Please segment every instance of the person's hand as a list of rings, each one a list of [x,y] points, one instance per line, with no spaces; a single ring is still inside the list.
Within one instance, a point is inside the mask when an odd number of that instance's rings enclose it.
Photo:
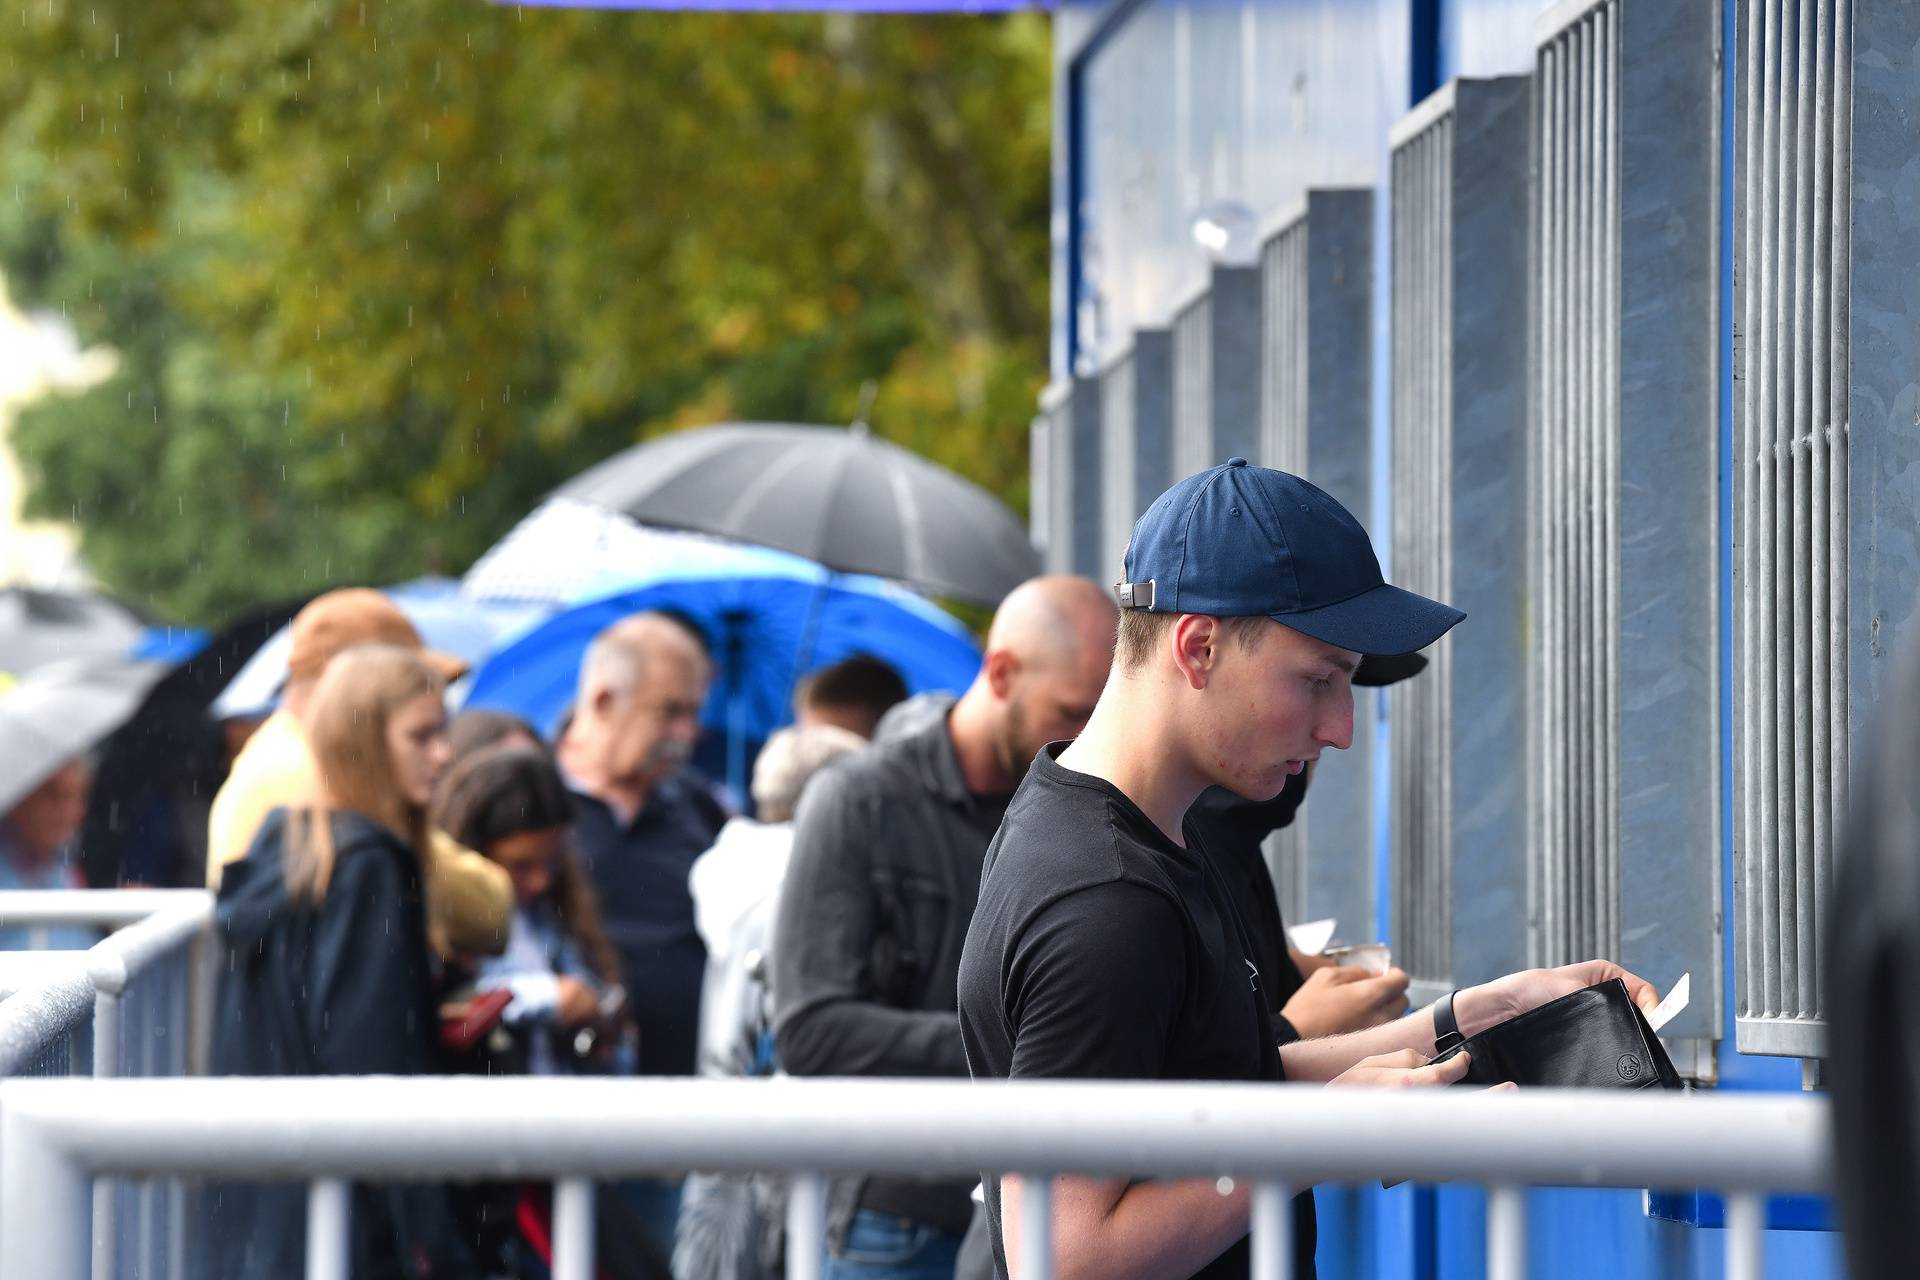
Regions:
[[[1455,1016],[1463,1036],[1467,1037],[1578,990],[1617,978],[1623,980],[1631,998],[1644,1012],[1651,1013],[1659,1003],[1659,992],[1649,983],[1609,961],[1593,960],[1557,968],[1520,971],[1480,986],[1461,990],[1455,998]]]
[[[1377,975],[1358,967],[1332,965],[1314,970],[1280,1012],[1304,1039],[1361,1030],[1389,1021],[1404,1012],[1408,975],[1397,967]]]
[[[562,976],[557,979],[558,1002],[556,1019],[560,1025],[568,1027],[582,1026],[597,1021],[599,1016],[599,996],[588,983],[570,976]]]
[[[1365,1058],[1332,1080],[1331,1085],[1399,1088],[1453,1085],[1464,1077],[1470,1065],[1470,1054],[1463,1052],[1443,1062],[1432,1063],[1415,1050],[1409,1049]]]

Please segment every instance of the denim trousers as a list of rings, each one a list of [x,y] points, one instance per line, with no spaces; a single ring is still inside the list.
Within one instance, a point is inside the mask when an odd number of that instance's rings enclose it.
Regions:
[[[928,1226],[862,1209],[856,1211],[850,1223],[843,1249],[828,1254],[824,1271],[825,1280],[952,1280],[961,1236]]]

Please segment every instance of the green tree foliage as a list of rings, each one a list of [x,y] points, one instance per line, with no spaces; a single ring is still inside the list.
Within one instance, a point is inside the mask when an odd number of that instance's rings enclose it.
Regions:
[[[36,0],[0,26],[0,268],[21,303],[64,310],[83,337],[120,353],[117,375],[91,392],[36,405],[15,428],[37,514],[76,519],[87,558],[108,585],[178,618],[208,622],[245,603],[337,582],[459,571],[552,486],[597,459],[657,431],[726,418],[845,422],[875,382],[874,427],[1025,505],[1025,425],[1044,369],[1049,61],[1045,19],[668,14],[507,8],[466,0],[277,0],[274,4]]]

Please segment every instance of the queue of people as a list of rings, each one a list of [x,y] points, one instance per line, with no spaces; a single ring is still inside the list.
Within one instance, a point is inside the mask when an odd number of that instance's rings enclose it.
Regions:
[[[1314,1080],[1354,1085],[1449,1084],[1468,1061],[1428,1062],[1454,1038],[1611,976],[1651,1005],[1651,988],[1606,962],[1516,974],[1409,1013],[1406,973],[1339,967],[1291,949],[1261,843],[1303,804],[1316,758],[1351,742],[1353,687],[1417,674],[1417,656],[1464,615],[1384,583],[1364,529],[1305,480],[1235,460],[1176,484],[1136,525],[1118,593],[1076,576],[1034,578],[1001,602],[969,688],[914,697],[885,662],[858,656],[798,680],[791,727],[773,734],[754,763],[748,814],[691,766],[715,665],[699,625],[671,613],[637,613],[604,629],[581,657],[575,700],[553,742],[514,716],[471,710],[448,722],[445,691],[463,664],[428,650],[406,617],[379,593],[347,589],[319,597],[297,615],[281,706],[240,749],[209,813],[208,870],[224,945],[212,1063],[224,1075],[525,1074]],[[1021,1229],[1013,1180],[986,1169],[980,1179],[846,1178],[831,1188],[824,1270],[833,1280],[942,1280],[1014,1275]],[[598,1196],[601,1269],[611,1276],[768,1280],[782,1273],[781,1189],[776,1178],[701,1176],[631,1181]],[[1063,1273],[1115,1276],[1245,1276],[1247,1197],[1199,1184],[1066,1179],[1053,1222]],[[358,1188],[351,1240],[355,1276],[544,1276],[551,1218],[537,1186]],[[214,1278],[294,1273],[305,1253],[304,1196],[286,1187],[212,1187],[203,1271]],[[78,827],[73,778],[59,773],[0,817],[0,870],[19,888],[67,884],[58,853]],[[1312,1275],[1312,1196],[1296,1200],[1296,1267]]]

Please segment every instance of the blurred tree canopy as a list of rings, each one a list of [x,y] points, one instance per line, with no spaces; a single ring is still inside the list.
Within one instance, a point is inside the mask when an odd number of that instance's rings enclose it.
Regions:
[[[514,9],[471,0],[283,0],[252,6],[201,0],[36,0],[0,25],[0,268],[17,303],[64,312],[85,342],[117,350],[117,374],[91,391],[34,405],[14,429],[36,515],[76,520],[87,559],[107,587],[181,621],[213,622],[246,603],[338,582],[460,571],[557,482],[637,439],[676,427],[729,418],[837,422],[855,415],[864,382],[877,383],[874,429],[967,474],[1021,509],[1026,501],[1025,428],[1045,369],[1050,33],[1042,16],[875,18]]]

